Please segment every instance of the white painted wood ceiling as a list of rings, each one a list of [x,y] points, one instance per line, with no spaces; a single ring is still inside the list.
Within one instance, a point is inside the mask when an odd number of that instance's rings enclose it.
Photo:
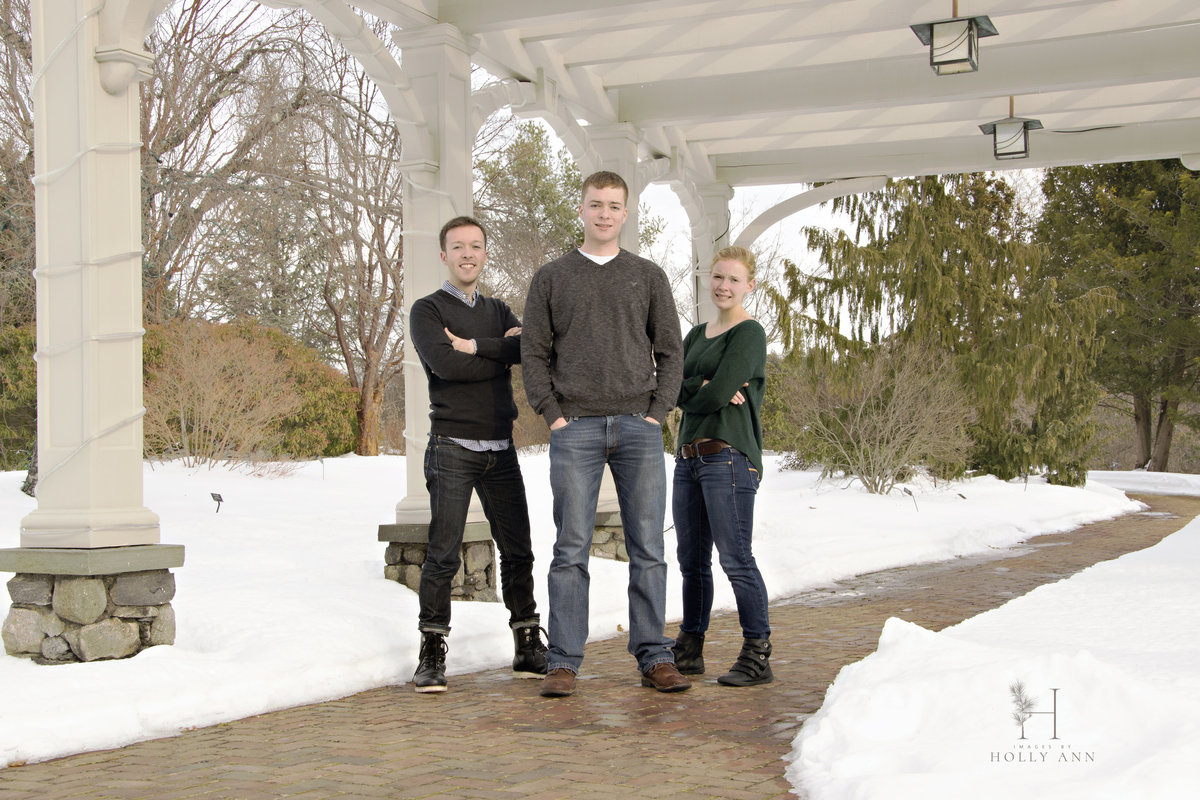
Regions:
[[[584,126],[626,122],[641,131],[645,158],[670,157],[695,180],[744,185],[826,181],[863,176],[897,176],[1110,161],[1167,158],[1200,153],[1200,3],[1195,0],[961,0],[958,16],[988,15],[999,35],[980,39],[980,70],[974,73],[938,77],[929,67],[927,51],[909,25],[951,18],[951,0],[646,0],[349,0],[353,4],[406,30],[449,22],[479,46],[474,61],[499,78],[553,81],[561,104]],[[1008,116],[1011,95],[1017,116],[1040,119],[1045,130],[1031,132],[1031,157],[1021,161],[997,162],[978,125]]]

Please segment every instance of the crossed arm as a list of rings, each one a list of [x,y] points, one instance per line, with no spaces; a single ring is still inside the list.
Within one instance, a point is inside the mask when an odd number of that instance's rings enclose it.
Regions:
[[[476,339],[466,339],[456,336],[449,328],[443,327],[443,331],[456,351],[470,355],[477,355],[478,345]],[[504,333],[504,337],[512,337],[520,335],[522,330],[519,326],[511,328]]]
[[[465,339],[454,334],[447,328],[436,308],[431,304],[418,301],[410,312],[412,342],[422,361],[431,372],[444,380],[462,382],[488,381],[504,373],[513,364],[520,362],[520,328],[515,317],[510,315],[507,321],[510,326],[503,337],[471,339]]]

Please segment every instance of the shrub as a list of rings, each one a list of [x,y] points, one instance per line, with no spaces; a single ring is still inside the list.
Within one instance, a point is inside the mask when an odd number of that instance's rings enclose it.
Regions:
[[[548,427],[542,416],[536,413],[529,404],[523,386],[523,372],[517,368],[512,371],[512,383],[515,403],[518,410],[518,417],[514,422],[513,436],[514,440],[514,445],[518,448],[547,446],[549,442],[550,436]]]
[[[36,447],[36,365],[34,359],[34,332],[32,327],[7,327],[0,330],[0,470],[24,469],[28,464]]]
[[[355,450],[358,395],[341,372],[322,361],[318,353],[275,329],[263,326],[251,320],[230,325],[231,330],[246,341],[270,348],[277,359],[287,365],[288,375],[300,397],[300,408],[279,423],[280,440],[275,454],[302,459],[341,455]]]
[[[149,329],[144,345],[146,417],[143,424],[146,454],[180,458],[193,465],[239,460],[259,460],[283,457],[306,458],[345,453],[353,447],[354,394],[343,377],[319,360],[315,354],[276,331],[251,323],[216,325],[194,321],[177,321]]]
[[[789,428],[797,432],[796,450],[789,460],[799,464],[820,463],[826,476],[841,473],[855,476],[872,493],[887,494],[897,482],[908,478],[916,467],[926,467],[936,478],[961,476],[970,443],[964,431],[969,412],[966,398],[947,355],[916,344],[891,344],[818,367],[814,364],[782,374],[779,388],[790,403]]]

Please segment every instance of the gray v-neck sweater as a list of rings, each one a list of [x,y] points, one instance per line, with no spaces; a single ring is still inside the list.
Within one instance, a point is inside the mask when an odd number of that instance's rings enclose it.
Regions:
[[[522,374],[527,397],[532,407],[550,424],[560,417],[644,414],[662,422],[675,403],[682,378],[682,344],[680,326],[668,279],[662,269],[653,262],[624,250],[604,265],[597,264],[575,249],[541,267],[533,279],[526,303],[522,339]]]

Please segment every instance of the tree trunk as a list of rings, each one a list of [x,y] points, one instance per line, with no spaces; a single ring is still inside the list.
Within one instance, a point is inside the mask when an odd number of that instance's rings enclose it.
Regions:
[[[28,467],[26,476],[20,488],[22,492],[31,497],[36,497],[36,488],[38,480],[38,460],[37,441],[35,436],[33,443],[33,448]]]
[[[379,456],[379,441],[383,399],[383,394],[377,382],[368,377],[367,384],[363,386],[360,395],[360,400],[357,413],[358,427],[358,439],[355,450],[356,454],[363,456]]]
[[[1151,436],[1152,414],[1149,397],[1139,394],[1133,396],[1135,431],[1135,437],[1137,448],[1137,456],[1136,469],[1147,468],[1151,459],[1152,451],[1152,440]]]
[[[1178,407],[1179,403],[1178,399],[1170,400],[1163,399],[1160,405],[1159,416],[1154,441],[1153,451],[1147,469],[1152,472],[1165,472],[1167,468],[1174,427],[1173,417]]]

